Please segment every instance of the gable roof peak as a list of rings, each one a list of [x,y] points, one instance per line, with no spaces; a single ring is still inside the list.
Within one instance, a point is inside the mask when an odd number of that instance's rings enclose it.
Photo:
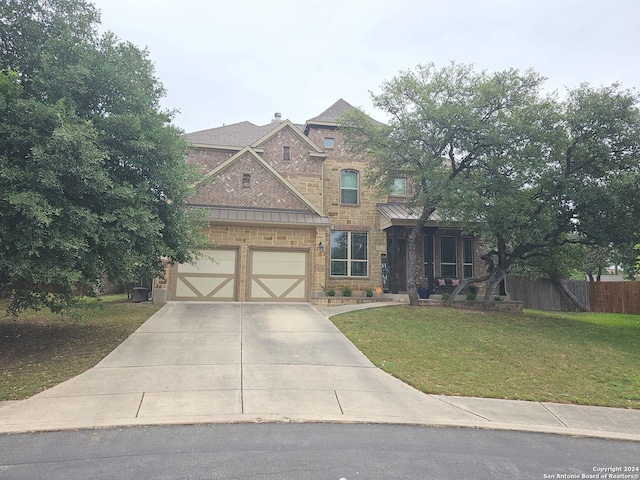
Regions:
[[[308,120],[306,124],[328,124],[337,125],[339,120],[342,115],[348,111],[356,109],[354,107],[343,99],[341,98],[326,110],[319,115]]]

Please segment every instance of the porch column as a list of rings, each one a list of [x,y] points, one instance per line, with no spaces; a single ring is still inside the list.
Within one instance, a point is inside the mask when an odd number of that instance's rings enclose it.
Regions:
[[[434,234],[438,229],[438,227],[424,227],[423,232],[425,236],[424,247],[424,256],[427,264],[426,267],[426,278],[428,286],[434,292],[434,277],[433,273],[434,269],[434,253],[433,249],[434,243]]]

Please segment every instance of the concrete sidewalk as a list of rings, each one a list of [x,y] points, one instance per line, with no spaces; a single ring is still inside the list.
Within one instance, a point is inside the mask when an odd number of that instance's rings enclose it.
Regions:
[[[426,395],[379,370],[328,320],[328,316],[362,306],[317,308],[306,304],[208,303],[174,302],[166,305],[115,350],[92,369],[66,382],[24,401],[7,403],[0,407],[0,433],[142,425],[251,422],[362,422],[467,427],[542,432],[640,441],[640,411],[547,403]]]

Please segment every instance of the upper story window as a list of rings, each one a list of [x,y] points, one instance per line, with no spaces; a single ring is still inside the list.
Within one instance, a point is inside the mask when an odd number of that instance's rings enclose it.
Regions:
[[[340,203],[348,205],[359,205],[359,173],[354,170],[342,170],[340,176]]]
[[[394,178],[390,190],[389,194],[392,196],[407,196],[407,179],[403,177],[398,178]]]
[[[283,161],[291,161],[290,148],[289,146],[283,146],[283,152],[282,150],[283,155],[282,157]]]
[[[251,176],[250,174],[243,174],[242,181],[242,187],[245,188],[250,188]]]
[[[334,148],[334,139],[332,138],[325,138],[325,148]]]

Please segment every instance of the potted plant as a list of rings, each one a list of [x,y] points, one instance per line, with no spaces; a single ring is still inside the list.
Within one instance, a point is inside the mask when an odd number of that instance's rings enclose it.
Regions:
[[[431,293],[431,289],[429,289],[427,285],[418,285],[417,288],[417,292],[420,299],[427,299],[429,298]]]

